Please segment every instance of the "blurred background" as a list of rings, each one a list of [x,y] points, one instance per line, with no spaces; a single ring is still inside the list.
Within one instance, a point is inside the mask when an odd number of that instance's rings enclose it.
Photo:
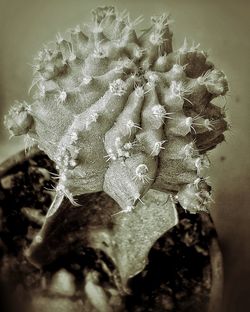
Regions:
[[[102,1],[68,0],[0,0],[0,114],[1,118],[0,133],[0,162],[24,147],[23,139],[13,139],[9,142],[9,136],[2,125],[3,117],[15,99],[30,101],[27,94],[32,78],[32,69],[30,65],[34,56],[44,43],[54,39],[57,32],[63,32],[68,28],[89,20],[91,10],[97,6],[114,5],[120,10],[128,9],[133,17],[144,14],[145,18],[141,28],[148,23],[148,19],[151,15],[160,14],[165,11],[171,13],[174,23],[171,27],[174,33],[174,46],[179,48],[185,37],[200,44],[202,49],[209,52],[209,59],[214,62],[217,67],[225,72],[230,84],[230,91],[227,97],[216,100],[216,104],[221,105],[226,104],[228,119],[232,127],[226,134],[226,141],[208,154],[212,163],[209,173],[210,180],[214,187],[214,195],[215,203],[211,209],[211,213],[217,229],[224,258],[225,270],[225,283],[223,312],[250,311],[250,250],[249,246],[250,234],[250,146],[249,142],[250,132],[250,93],[248,89],[250,82],[250,43],[249,39],[250,21],[250,1],[244,0],[233,1],[229,0],[187,0],[151,0]]]

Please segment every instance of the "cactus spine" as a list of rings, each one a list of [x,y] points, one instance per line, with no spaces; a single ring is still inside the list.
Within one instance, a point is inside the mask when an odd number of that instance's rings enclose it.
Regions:
[[[151,27],[138,36],[135,29],[141,19],[131,20],[128,14],[119,14],[111,7],[103,7],[93,11],[93,22],[83,30],[79,26],[70,31],[69,39],[58,35],[55,43],[39,52],[35,60],[34,77],[31,88],[34,101],[30,104],[17,102],[6,117],[5,123],[12,135],[26,135],[34,140],[38,145],[56,164],[59,171],[59,181],[56,191],[56,196],[49,213],[50,216],[59,206],[64,196],[68,197],[73,203],[76,195],[104,190],[108,194],[118,203],[124,212],[131,212],[149,189],[153,189],[172,193],[183,208],[193,212],[206,210],[211,199],[210,189],[202,175],[202,169],[210,164],[205,153],[224,140],[223,132],[228,129],[223,110],[211,103],[213,98],[225,95],[228,90],[227,80],[223,72],[215,68],[213,64],[207,60],[207,55],[193,44],[189,46],[186,39],[180,49],[172,50],[172,33],[169,29],[170,18],[166,15],[151,17]]]

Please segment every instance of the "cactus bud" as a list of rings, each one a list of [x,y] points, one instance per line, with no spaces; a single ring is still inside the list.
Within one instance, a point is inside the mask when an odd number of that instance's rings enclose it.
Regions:
[[[4,122],[7,129],[9,130],[10,134],[16,136],[25,134],[31,129],[33,122],[33,118],[29,112],[29,108],[27,104],[28,103],[22,102],[24,103],[16,102],[9,112],[5,117]]]

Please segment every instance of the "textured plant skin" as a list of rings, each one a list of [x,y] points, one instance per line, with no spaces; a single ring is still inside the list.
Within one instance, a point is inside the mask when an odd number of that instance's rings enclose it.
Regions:
[[[73,204],[75,195],[96,192],[103,190],[115,200],[121,208],[121,212],[130,212],[143,197],[148,190],[152,189],[173,194],[173,199],[190,212],[206,211],[211,200],[210,189],[202,175],[202,169],[210,164],[205,153],[224,140],[223,132],[228,129],[223,110],[210,102],[216,97],[224,96],[228,90],[227,80],[223,72],[215,68],[213,64],[207,60],[207,55],[195,45],[189,46],[186,39],[180,49],[172,50],[172,33],[169,29],[170,18],[165,14],[151,18],[151,26],[140,35],[136,33],[135,28],[142,18],[131,21],[128,14],[119,14],[111,7],[104,7],[93,10],[93,22],[82,30],[78,27],[68,33],[68,39],[63,39],[59,34],[55,43],[39,52],[34,65],[34,78],[31,88],[34,101],[30,104],[17,102],[6,117],[5,124],[13,136],[25,134],[35,142],[56,164],[59,171],[59,181],[56,191],[56,196],[47,216],[51,216],[57,209],[66,195]]]

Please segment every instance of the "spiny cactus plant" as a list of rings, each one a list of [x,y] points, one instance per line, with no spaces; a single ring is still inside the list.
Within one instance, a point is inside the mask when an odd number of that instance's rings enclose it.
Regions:
[[[12,135],[25,135],[38,145],[57,165],[59,182],[56,188],[56,196],[46,218],[51,217],[60,206],[65,196],[76,205],[75,196],[83,194],[104,191],[118,203],[121,208],[120,215],[133,213],[137,208],[137,203],[143,200],[143,196],[151,189],[168,193],[174,206],[177,202],[190,212],[207,211],[211,199],[210,188],[202,174],[202,169],[210,164],[206,152],[212,149],[224,139],[223,133],[227,128],[223,109],[210,102],[216,97],[224,96],[228,90],[227,80],[224,73],[207,60],[207,54],[199,49],[199,45],[189,45],[186,39],[180,49],[172,50],[172,33],[169,29],[170,19],[167,14],[151,17],[151,26],[140,34],[135,31],[142,18],[131,20],[127,13],[116,13],[113,7],[102,7],[93,11],[93,21],[82,29],[78,26],[63,37],[58,35],[56,41],[40,51],[35,59],[34,70],[34,77],[31,87],[33,103],[17,102],[6,117],[5,124]]]

